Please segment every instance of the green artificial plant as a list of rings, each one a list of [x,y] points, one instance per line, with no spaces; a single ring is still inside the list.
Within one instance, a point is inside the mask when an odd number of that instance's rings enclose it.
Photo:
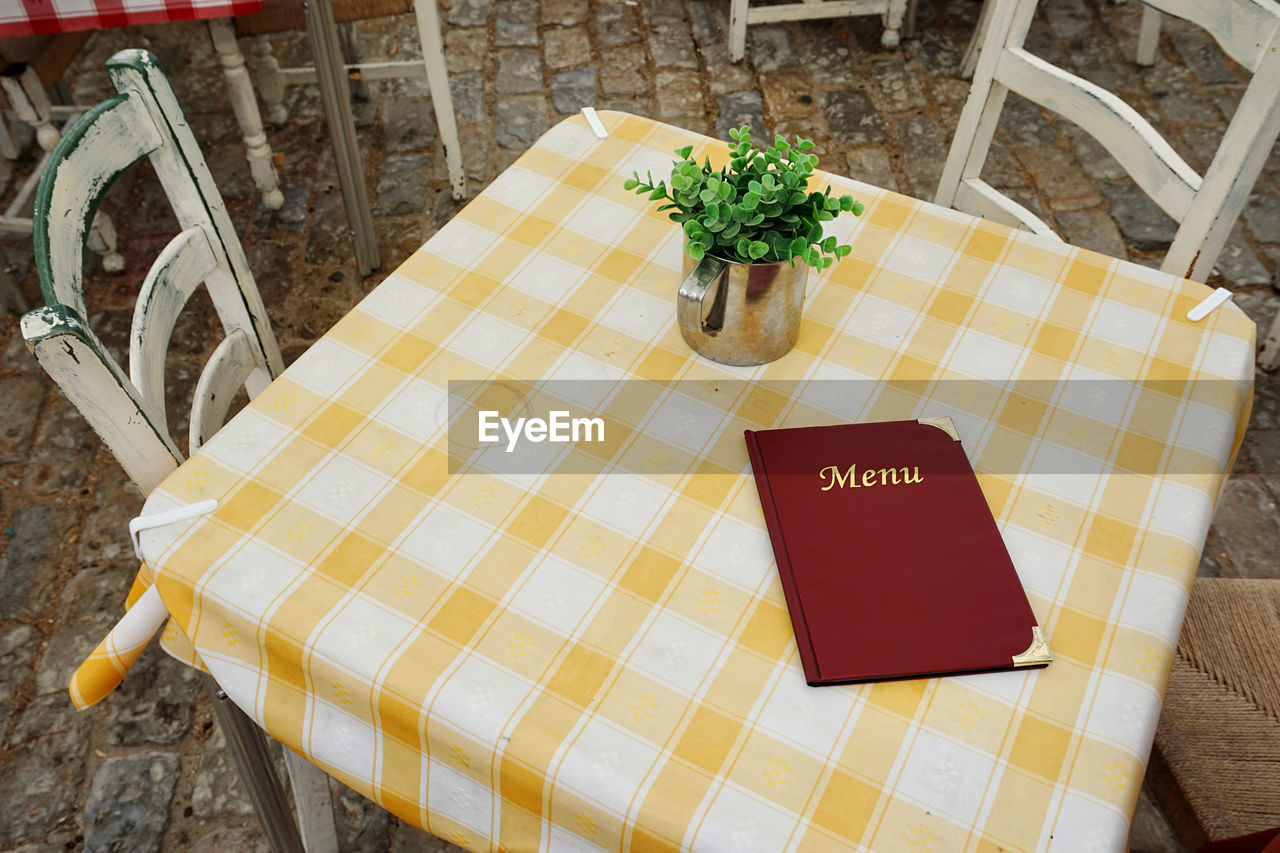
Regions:
[[[779,134],[771,147],[759,152],[751,146],[749,126],[729,131],[734,142],[728,167],[713,171],[708,157],[701,166],[691,157],[692,145],[677,150],[669,181],[642,180],[637,172],[623,187],[654,200],[668,200],[658,210],[670,210],[669,219],[680,224],[687,238],[686,252],[697,261],[707,255],[741,263],[804,262],[821,271],[849,253],[851,247],[839,244],[834,236],[824,237],[821,222],[831,220],[843,210],[860,216],[865,207],[848,195],[833,197],[828,186],[824,192],[806,191],[818,157],[807,152],[815,143],[798,137],[792,145]]]

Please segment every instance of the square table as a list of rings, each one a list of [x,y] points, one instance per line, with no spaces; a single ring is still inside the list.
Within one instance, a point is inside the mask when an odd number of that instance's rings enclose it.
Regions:
[[[1209,288],[842,178],[815,176],[866,203],[866,214],[826,223],[853,253],[820,275],[811,273],[801,336],[793,352],[761,368],[727,368],[692,354],[673,323],[682,260],[679,230],[621,183],[634,170],[665,174],[679,145],[725,162],[725,144],[637,116],[604,112],[605,139],[574,116],[551,130],[148,497],[144,515],[212,497],[219,507],[206,517],[141,533],[141,551],[170,613],[169,646],[186,637],[232,699],[276,737],[402,818],[469,849],[928,850],[1119,850],[1124,847],[1198,555],[1251,408],[1255,325],[1230,304],[1195,324],[1184,317]],[[740,431],[744,428],[952,415],[1056,659],[1044,670],[815,688],[806,686]],[[474,379],[495,390],[548,380],[584,380],[614,396],[604,445],[541,445],[541,469],[496,471],[448,434],[449,392]]]

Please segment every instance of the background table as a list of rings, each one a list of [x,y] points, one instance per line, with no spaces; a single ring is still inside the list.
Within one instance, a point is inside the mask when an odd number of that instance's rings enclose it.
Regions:
[[[649,203],[620,189],[632,169],[664,172],[680,144],[724,160],[724,144],[633,116],[603,113],[609,137],[597,140],[580,117],[558,124],[151,496],[145,512],[215,497],[220,509],[204,520],[143,533],[142,546],[170,612],[229,695],[278,737],[407,820],[466,847],[575,849],[678,846],[727,850],[1122,849],[1200,546],[1250,406],[1254,325],[1232,305],[1193,325],[1184,316],[1208,288],[839,178],[831,182],[867,203],[865,216],[830,223],[854,252],[810,285],[801,339],[791,354],[765,368],[725,368],[692,355],[673,324],[681,255],[677,231]],[[818,689],[805,686],[742,441],[741,427],[952,414],[1057,659],[1047,670]],[[583,378],[659,391],[609,452],[613,474],[495,474],[469,467],[451,475],[444,425],[449,380]],[[680,414],[725,387],[738,393],[714,434],[691,437]],[[582,470],[579,458],[549,459],[547,470]]]

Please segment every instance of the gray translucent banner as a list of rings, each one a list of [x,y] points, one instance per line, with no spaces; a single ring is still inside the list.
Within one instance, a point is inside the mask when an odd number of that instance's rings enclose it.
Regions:
[[[1242,416],[1250,389],[1228,380],[1025,380],[998,382],[957,378],[931,381],[817,379],[801,381],[689,380],[528,380],[452,381],[448,383],[450,472],[513,475],[594,475],[617,472],[663,477],[749,473],[743,431],[951,416],[976,471],[1001,476],[1055,476],[1115,474],[1203,477],[1221,474],[1236,439],[1236,417]]]

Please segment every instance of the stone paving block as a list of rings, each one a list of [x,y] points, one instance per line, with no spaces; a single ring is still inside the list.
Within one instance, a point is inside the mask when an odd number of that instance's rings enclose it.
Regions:
[[[1241,225],[1237,222],[1233,227],[1227,241],[1214,265],[1214,270],[1222,275],[1228,285],[1235,287],[1269,284],[1272,275],[1261,262],[1246,240]],[[1260,326],[1259,337],[1265,336],[1267,326]]]
[[[762,97],[758,91],[745,91],[722,97],[717,99],[719,115],[716,126],[716,136],[722,140],[730,141],[729,130],[739,128],[745,125],[750,126],[752,143],[758,146],[766,145],[773,139],[768,133],[762,109]]]
[[[509,94],[531,93],[542,90],[541,59],[540,52],[534,49],[523,48],[498,51],[498,69],[495,81],[495,90],[500,93]]]
[[[436,121],[432,103],[427,97],[398,95],[384,98],[382,105],[382,118],[379,130],[382,148],[389,152],[401,152],[434,147],[436,135]]]
[[[1056,146],[1032,146],[1015,149],[1015,154],[1030,175],[1037,189],[1054,209],[1068,209],[1090,207],[1101,203],[1102,199],[1094,189],[1094,185],[1072,157]]]
[[[919,81],[901,59],[878,59],[870,64],[870,79],[875,81],[878,101],[886,111],[895,112],[925,108],[927,104]]]
[[[330,788],[334,806],[335,822],[340,850],[357,850],[369,853],[386,853],[389,849],[389,824],[390,816],[386,811],[348,787],[335,780],[331,780]]]
[[[1068,122],[1064,122],[1062,128],[1081,167],[1090,177],[1100,181],[1113,181],[1127,178],[1127,172],[1093,136],[1079,127]]]
[[[1242,213],[1242,218],[1250,233],[1256,240],[1267,243],[1280,243],[1280,193],[1265,184],[1257,184]]]
[[[124,849],[144,853],[160,850],[160,842],[168,822],[168,808],[177,782],[179,766],[177,756],[168,753],[144,752],[122,757],[106,758],[99,767],[94,779],[84,811],[86,853],[112,853]]]
[[[95,485],[93,502],[84,522],[77,552],[77,558],[81,565],[98,565],[134,557],[128,531],[129,521],[140,513],[144,502],[143,496],[118,464],[104,467]]]
[[[1122,259],[1128,259],[1127,251],[1123,240],[1118,229],[1104,207],[1094,206],[1072,210],[1060,210],[1055,213],[1055,217],[1062,230],[1064,238],[1073,245]]]
[[[771,117],[797,116],[810,115],[821,110],[815,102],[813,83],[807,70],[800,68],[793,68],[762,74],[759,79],[765,107]]]
[[[1117,181],[1099,184],[1099,188],[1109,204],[1111,215],[1116,221],[1126,242],[1134,248],[1145,251],[1166,250],[1176,234],[1177,224],[1134,183]]]
[[[453,102],[454,110],[458,121],[482,121],[486,119],[484,100],[484,80],[481,74],[476,73],[451,76],[449,81],[451,98]]]
[[[507,0],[496,3],[497,15],[494,30],[494,43],[498,46],[535,46],[538,42],[537,19],[537,3],[532,0]]]
[[[1054,36],[1060,39],[1082,39],[1090,30],[1093,25],[1093,17],[1087,5],[1081,0],[1060,0],[1045,5],[1043,13]]]
[[[693,69],[698,68],[698,61],[689,24],[680,18],[660,17],[651,20],[647,33],[648,47],[655,67],[675,67]]]
[[[898,191],[899,187],[888,153],[882,148],[870,147],[850,151],[847,155],[847,175],[856,180],[884,189]]]
[[[900,120],[896,127],[900,149],[904,158],[909,161],[922,160],[945,160],[948,152],[942,132],[933,118],[927,115],[910,115]]]
[[[1030,186],[1030,177],[1026,170],[1013,154],[999,139],[994,139],[989,149],[979,176],[993,187],[1001,189]]]
[[[191,796],[190,808],[197,818],[232,816],[255,818],[252,804],[246,794],[237,769],[226,746],[225,737],[215,723],[200,753],[200,763],[195,775]]]
[[[590,9],[588,0],[540,0],[539,5],[542,22],[547,25],[570,26],[581,24],[588,19]]]
[[[487,32],[480,29],[448,29],[443,35],[447,71],[451,74],[483,71],[485,58],[489,52]]]
[[[655,101],[659,117],[666,121],[677,116],[692,115],[705,112],[705,107],[700,76],[693,71],[673,70],[657,70],[655,74]]]
[[[17,508],[10,517],[1,520],[6,527],[12,527],[15,535],[0,540],[7,543],[4,552],[0,557],[0,619],[11,619],[23,612],[38,612],[44,609],[46,603],[41,598],[25,603],[34,579],[45,579],[53,574],[62,538],[58,531],[70,530],[74,523],[74,513],[70,508],[49,504],[42,504]],[[42,588],[37,583],[36,593]]]
[[[36,673],[35,688],[38,695],[61,694],[66,699],[66,689],[72,674],[124,613],[124,601],[138,569],[136,562],[118,562],[82,570],[65,585],[60,600],[60,624],[41,655]]]
[[[0,799],[5,805],[0,811],[0,847],[38,840],[47,845],[44,849],[74,848],[76,835],[82,835],[80,817],[74,807],[84,776],[94,714],[77,712],[65,693],[34,699],[24,708],[7,743],[8,760],[0,770]]]
[[[998,127],[1012,146],[1051,145],[1057,143],[1057,137],[1037,105],[1022,97],[1011,93],[1006,100],[1004,107],[998,120]]]
[[[907,182],[906,192],[914,197],[922,199],[932,199],[936,194],[944,165],[944,161],[904,161],[901,166]]]
[[[617,45],[641,41],[641,27],[638,7],[617,3],[604,3],[596,7],[595,21],[598,43],[605,45]]]
[[[544,60],[549,69],[560,69],[586,63],[591,60],[590,44],[586,31],[577,27],[568,29],[546,31],[544,35]]]
[[[428,156],[421,154],[396,154],[387,157],[379,166],[373,209],[377,215],[394,216],[421,213],[425,208],[426,185],[424,172],[428,164]]]
[[[106,699],[107,715],[106,735],[108,743],[118,746],[171,745],[180,742],[191,730],[194,722],[195,704],[202,691],[201,679],[195,670],[169,657],[155,641],[148,647],[113,694]]]
[[[27,349],[25,341],[16,323],[8,327],[0,325],[0,335],[7,335],[7,340],[3,353],[0,357],[0,370],[7,372],[31,374],[44,377],[45,375]]]
[[[553,76],[551,86],[552,105],[561,113],[575,113],[588,106],[594,106],[596,102],[597,78],[595,69],[579,69],[559,73]]]
[[[7,731],[13,710],[13,692],[15,687],[21,687],[30,680],[30,666],[34,658],[40,638],[31,625],[13,624],[0,628],[0,670],[6,674],[4,680],[0,682],[0,733]]]
[[[495,110],[495,138],[499,146],[506,148],[518,148],[522,150],[529,147],[539,137],[549,129],[546,100],[540,96],[507,96],[499,99]]]
[[[1223,84],[1240,82],[1238,78],[1228,65],[1215,40],[1206,32],[1197,30],[1171,33],[1169,39],[1178,55],[1197,80],[1203,84]]]
[[[243,828],[232,828],[218,827],[189,842],[186,853],[228,853],[232,851],[239,853],[271,853],[271,848],[261,831],[255,826],[247,826]]]
[[[450,25],[462,27],[469,27],[484,26],[493,10],[493,3],[488,0],[452,0],[452,5],[445,15],[445,19]]]
[[[637,44],[628,44],[600,50],[601,61],[599,71],[599,79],[602,92],[609,96],[645,94],[648,90],[648,79],[647,56],[644,46]]]
[[[687,17],[684,7],[683,0],[641,0],[640,5],[644,21],[650,23],[660,18],[684,19]]]
[[[1215,526],[1222,537],[1222,544],[1229,562],[1223,564],[1224,574],[1229,577],[1280,578],[1280,564],[1275,559],[1274,544],[1280,536],[1280,513],[1275,500],[1257,475],[1246,475],[1232,478],[1226,484],[1215,519]]]
[[[18,459],[23,457],[30,448],[38,416],[49,382],[46,378],[32,374],[15,376],[5,381],[5,392],[0,398],[0,459]]]
[[[851,57],[847,24],[842,19],[834,19],[819,27],[805,27],[801,32],[801,36],[793,39],[792,44],[797,56],[798,64],[809,71],[813,81],[820,81],[823,87],[828,89],[845,88],[859,84],[861,76],[855,69]]]
[[[1175,123],[1186,122],[1214,123],[1218,121],[1218,112],[1198,90],[1190,73],[1184,68],[1168,63],[1159,63],[1151,68],[1142,71],[1146,87],[1157,104],[1160,111],[1167,120]]]
[[[774,122],[769,131],[775,135],[782,135],[789,141],[799,137],[813,142],[815,146],[811,152],[819,156],[821,164],[825,165],[827,170],[838,169],[837,157],[840,151],[829,131],[825,122],[820,114],[784,117]]]
[[[887,141],[888,135],[884,122],[864,91],[848,91],[828,92],[821,97],[822,109],[836,141],[845,146],[863,146]]]
[[[762,73],[796,65],[799,61],[792,47],[789,35],[785,26],[781,24],[762,24],[748,27],[747,34],[747,59],[758,73]]]

